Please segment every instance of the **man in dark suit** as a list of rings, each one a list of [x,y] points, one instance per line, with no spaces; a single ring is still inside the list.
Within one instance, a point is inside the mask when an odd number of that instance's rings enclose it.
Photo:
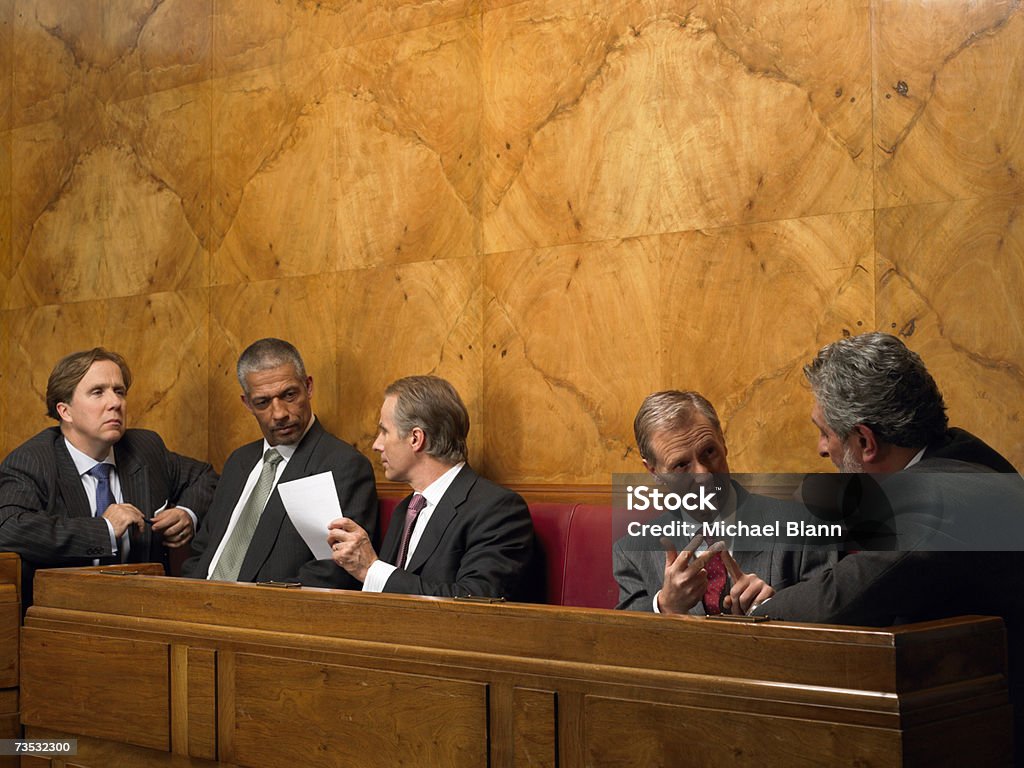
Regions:
[[[463,402],[449,382],[431,375],[402,378],[386,388],[374,450],[379,451],[387,480],[409,483],[415,493],[398,504],[378,555],[367,532],[348,517],[334,521],[328,538],[338,570],[351,575],[368,591],[456,597],[474,596],[519,598],[527,587],[534,543],[532,523],[527,506],[520,496],[479,476],[465,463],[469,418]]]
[[[330,587],[359,588],[353,580],[338,580],[331,560],[318,561],[291,522],[277,488],[277,484],[330,471],[343,513],[361,524],[372,538],[376,530],[378,515],[375,483],[370,462],[352,446],[327,432],[311,412],[313,383],[296,348],[286,341],[270,338],[254,342],[241,354],[236,371],[243,393],[240,399],[257,420],[265,439],[240,447],[228,458],[210,510],[193,543],[193,556],[182,567],[186,577],[233,581],[294,581],[326,587],[325,576],[331,576]]]
[[[48,415],[59,422],[12,451],[0,466],[0,549],[20,554],[23,565],[23,604],[27,607],[32,599],[32,577],[36,568],[147,561],[167,562],[167,549],[184,546],[192,539],[197,519],[202,517],[209,505],[217,477],[209,465],[168,451],[158,434],[147,430],[126,429],[127,394],[132,382],[131,371],[121,355],[99,348],[68,355],[58,362],[49,376],[46,397]]]
[[[898,551],[861,551],[849,555],[810,579],[782,590],[755,611],[782,620],[879,626],[966,614],[986,614],[1004,617],[1008,631],[1011,699],[1014,703],[1018,746],[1024,743],[1024,565],[1020,550],[1024,547],[1017,522],[1024,507],[1024,484],[1010,463],[985,443],[961,429],[949,429],[943,398],[920,358],[893,335],[868,333],[827,344],[803,370],[816,397],[811,418],[819,431],[818,452],[845,473],[868,473],[878,478],[901,541]],[[1001,552],[964,551],[963,543],[943,539],[944,530],[969,531],[972,523],[979,536],[999,538]]]
[[[698,535],[691,540],[626,535],[613,544],[613,568],[620,590],[619,609],[670,614],[746,613],[780,589],[807,577],[834,560],[833,553],[774,545],[774,541],[755,540],[712,543]],[[699,393],[673,391],[656,392],[645,399],[634,420],[634,431],[643,465],[669,491],[684,483],[716,485],[716,509],[709,513],[693,512],[689,517],[669,511],[651,522],[660,529],[676,520],[694,525],[719,520],[738,520],[749,526],[763,526],[792,518],[795,513],[781,501],[749,493],[729,477],[726,444],[714,406]]]

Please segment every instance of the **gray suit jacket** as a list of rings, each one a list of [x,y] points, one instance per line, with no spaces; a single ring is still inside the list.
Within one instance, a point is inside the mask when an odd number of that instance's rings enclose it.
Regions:
[[[94,559],[113,561],[109,529],[105,521],[92,516],[89,501],[59,427],[48,428],[12,451],[0,466],[0,549],[18,553],[23,561],[25,605],[31,603],[31,581],[35,568],[91,565]],[[156,432],[130,428],[113,448],[124,502],[135,506],[148,517],[163,505],[189,507],[201,522],[213,496],[217,476],[210,465],[170,452]],[[132,531],[129,561],[166,562],[167,550],[148,525],[142,535]]]
[[[638,540],[627,535],[613,544],[613,570],[620,591],[618,609],[653,612],[653,598],[663,586],[666,557],[660,542],[654,539]],[[795,550],[779,546],[773,546],[765,549],[731,548],[731,552],[744,572],[757,574],[776,590],[787,587],[819,571],[835,561],[835,554],[827,551]],[[794,513],[790,505],[771,498],[749,493],[733,481],[733,488],[737,498],[737,517],[747,524],[764,524],[792,518]],[[699,601],[690,611],[690,615],[705,615],[703,605]],[[667,513],[653,522],[659,523],[669,522],[672,518]],[[677,543],[681,549],[686,541]]]
[[[308,585],[359,589],[359,584],[353,579],[337,578],[327,585],[337,568],[330,560],[316,561],[311,551],[290,521],[276,486],[261,516],[239,573],[238,581],[299,581]],[[352,446],[330,434],[316,420],[302,439],[279,479],[279,483],[327,472],[332,473],[342,511],[365,529],[372,541],[377,529],[378,512],[375,482],[370,462]],[[262,456],[263,441],[259,440],[239,448],[228,458],[208,514],[192,544],[194,555],[183,564],[183,576],[206,579],[213,557],[225,533],[232,514],[250,473]]]

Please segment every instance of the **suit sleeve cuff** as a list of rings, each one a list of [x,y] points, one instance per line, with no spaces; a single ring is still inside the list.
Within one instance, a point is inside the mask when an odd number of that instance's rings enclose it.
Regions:
[[[653,611],[656,615],[661,613],[658,602],[661,590],[659,590],[655,595],[653,599]]]
[[[362,591],[369,592],[383,592],[386,584],[392,573],[397,570],[396,566],[382,561],[378,559],[368,568],[365,579],[363,583]]]

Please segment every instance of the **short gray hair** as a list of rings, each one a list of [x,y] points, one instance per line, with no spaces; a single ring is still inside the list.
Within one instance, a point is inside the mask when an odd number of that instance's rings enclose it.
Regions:
[[[721,435],[722,431],[718,416],[712,404],[699,393],[691,391],[667,390],[654,393],[646,397],[636,415],[634,422],[634,434],[641,458],[651,464],[657,464],[658,458],[653,455],[652,441],[655,434],[664,430],[681,428],[690,424],[695,414],[703,414]]]
[[[823,347],[803,369],[828,425],[841,440],[845,440],[858,424],[866,426],[883,442],[902,447],[921,448],[946,432],[948,424],[945,404],[936,383],[919,356],[896,337],[885,333],[873,332],[841,339]]]
[[[305,380],[307,375],[303,361],[297,349],[287,341],[275,338],[265,338],[254,342],[245,349],[239,358],[236,369],[238,380],[243,391],[248,394],[246,378],[250,373],[266,370],[288,364],[292,364],[299,378]]]
[[[419,427],[425,435],[425,452],[436,459],[454,464],[467,459],[467,438],[470,425],[468,412],[456,389],[447,380],[434,376],[411,376],[397,380],[386,388],[385,397],[395,395],[394,423],[400,437],[405,437],[415,427]]]

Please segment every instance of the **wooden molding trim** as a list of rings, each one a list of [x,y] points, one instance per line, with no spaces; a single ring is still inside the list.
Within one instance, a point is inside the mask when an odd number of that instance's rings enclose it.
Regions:
[[[611,506],[612,502],[612,489],[611,485],[589,484],[553,484],[531,483],[511,483],[504,486],[520,494],[529,503],[545,502],[571,504],[576,503]],[[764,483],[756,485],[747,484],[747,488],[750,492],[785,500],[792,499],[797,486]],[[378,496],[385,499],[403,498],[411,492],[407,484],[388,481],[378,481],[377,486]]]
[[[611,505],[612,499],[612,489],[609,485],[516,483],[503,485],[521,495],[528,503],[549,502],[570,504],[575,503]],[[378,496],[382,498],[403,498],[410,493],[409,485],[388,481],[378,481],[377,486]]]

